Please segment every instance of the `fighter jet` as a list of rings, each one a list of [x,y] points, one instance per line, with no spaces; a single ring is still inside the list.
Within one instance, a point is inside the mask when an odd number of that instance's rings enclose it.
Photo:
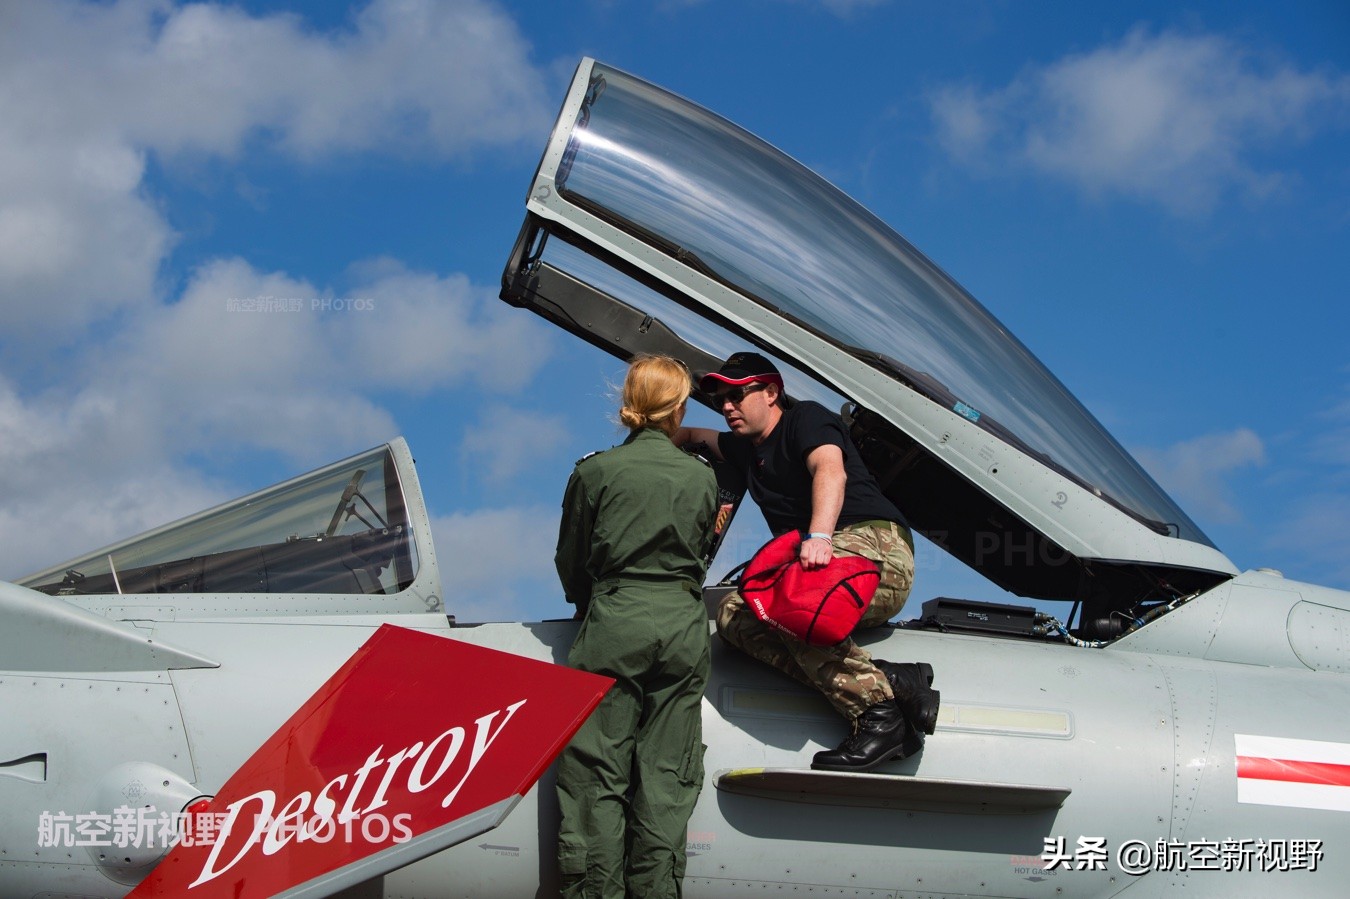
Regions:
[[[581,61],[528,191],[524,222],[503,274],[501,298],[624,360],[648,351],[679,356],[698,377],[735,349],[753,347],[781,363],[793,394],[836,401],[871,472],[920,534],[1026,604],[981,597],[919,597],[921,616],[857,635],[874,656],[929,660],[942,678],[939,723],[922,752],[862,774],[811,770],[812,754],[837,742],[840,722],[821,697],[717,642],[704,708],[704,787],[689,827],[685,896],[958,896],[1343,895],[1350,860],[1350,594],[1259,571],[1240,572],[1055,377],[976,300],[894,230],[802,165],[707,109],[593,59]],[[557,814],[546,766],[605,686],[570,682],[554,716],[525,719],[549,697],[508,697],[489,682],[564,660],[575,621],[473,623],[455,620],[456,584],[440,569],[409,448],[399,441],[0,587],[0,895],[115,896],[171,895],[549,896],[557,893],[553,856]],[[127,847],[127,814],[180,818],[169,839]],[[441,680],[406,665],[422,648],[464,673]],[[408,840],[349,828],[404,812]],[[347,823],[343,852],[320,849],[317,833]],[[735,511],[744,485],[720,471],[724,502]],[[427,792],[446,813],[428,822],[415,802]],[[504,756],[531,742],[539,751],[510,770]],[[472,676],[488,651],[501,677]],[[186,848],[184,835],[221,836],[228,838]],[[339,692],[358,673],[375,685]],[[710,609],[730,586],[707,586]]]

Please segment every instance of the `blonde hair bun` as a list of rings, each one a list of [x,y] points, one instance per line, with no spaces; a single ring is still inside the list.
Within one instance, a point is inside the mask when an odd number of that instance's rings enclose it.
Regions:
[[[623,386],[619,419],[621,424],[631,430],[646,428],[657,428],[669,434],[677,428],[681,412],[691,392],[691,379],[687,366],[670,356],[643,355],[634,358],[628,369]]]

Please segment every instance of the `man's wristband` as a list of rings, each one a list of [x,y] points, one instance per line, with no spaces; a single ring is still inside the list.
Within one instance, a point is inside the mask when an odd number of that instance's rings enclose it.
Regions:
[[[821,539],[832,545],[832,534],[817,532],[812,532],[807,534],[806,539]]]

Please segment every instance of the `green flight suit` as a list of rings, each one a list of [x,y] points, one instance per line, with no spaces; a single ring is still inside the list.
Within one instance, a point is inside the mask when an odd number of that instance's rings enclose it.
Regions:
[[[633,433],[622,445],[579,461],[567,485],[555,563],[568,600],[585,613],[567,659],[570,666],[615,678],[614,685],[559,758],[556,792],[562,812],[558,854],[563,896],[568,899],[679,898],[685,867],[686,826],[702,785],[701,702],[710,667],[709,627],[701,592],[716,511],[716,481],[708,464],[675,447],[661,430],[645,429]]]

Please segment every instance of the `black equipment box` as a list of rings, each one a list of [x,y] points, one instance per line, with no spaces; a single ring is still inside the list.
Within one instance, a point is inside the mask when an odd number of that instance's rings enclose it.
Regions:
[[[1036,613],[1034,607],[1017,606],[942,597],[923,602],[921,619],[913,624],[920,627],[945,631],[961,631],[1018,636],[1036,636]]]

